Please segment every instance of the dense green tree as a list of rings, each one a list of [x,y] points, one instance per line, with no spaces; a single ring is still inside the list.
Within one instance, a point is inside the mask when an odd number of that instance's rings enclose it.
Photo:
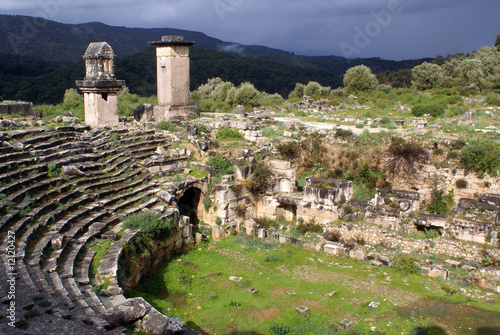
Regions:
[[[363,65],[359,65],[348,69],[344,77],[344,85],[346,89],[350,92],[371,91],[376,89],[378,85],[378,81],[376,77],[367,66]]]
[[[302,99],[304,95],[304,93],[305,85],[304,85],[300,83],[296,83],[294,90],[289,94],[288,98],[292,99],[293,98],[297,98]]]
[[[494,46],[496,47],[499,52],[500,50],[500,34],[497,34],[495,38],[495,42]]]
[[[435,88],[440,86],[443,80],[443,72],[440,66],[435,64],[425,62],[422,64],[417,66],[412,69],[412,82],[413,86],[417,89],[430,89]]]
[[[500,71],[499,67],[500,65],[500,52],[496,48],[492,47],[487,47],[485,46],[480,49],[474,53],[474,59],[479,60],[482,64],[482,69],[485,76],[498,74]]]
[[[465,84],[473,84],[478,86],[482,86],[485,78],[485,74],[483,70],[483,65],[480,60],[476,59],[464,59],[460,64],[460,77]]]
[[[305,86],[304,91],[304,95],[308,96],[314,99],[316,99],[320,96],[322,88],[322,87],[318,82],[314,81],[311,81]]]

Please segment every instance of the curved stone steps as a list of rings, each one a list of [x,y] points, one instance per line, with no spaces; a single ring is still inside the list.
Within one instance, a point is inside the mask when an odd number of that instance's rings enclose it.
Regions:
[[[22,159],[27,158],[30,156],[30,153],[26,151],[15,151],[11,153],[5,153],[7,154],[0,155],[0,163],[4,163],[6,162],[18,160]]]
[[[4,185],[4,186],[0,187],[0,193],[9,194],[18,190],[23,187],[26,187],[41,180],[46,178],[47,176],[47,172],[39,172],[41,173],[36,173],[32,175],[29,175],[25,177],[15,181],[13,181]]]
[[[50,133],[48,134],[47,134],[35,136],[30,137],[20,141],[25,145],[30,145],[34,146],[35,144],[43,142],[44,143],[48,143],[46,142],[55,136],[51,133]]]
[[[10,194],[6,199],[10,203],[19,203],[15,207],[21,207],[18,209],[24,209],[34,202],[37,198],[39,201],[42,197],[40,191],[49,188],[47,187],[55,186],[61,179],[46,179],[38,182],[30,186],[21,189],[17,191]],[[22,200],[26,198],[28,200]],[[35,195],[35,197],[32,196]]]
[[[11,226],[15,220],[16,220],[19,213],[19,210],[14,210],[13,212],[5,215],[0,218],[0,233],[4,231],[4,229],[7,229],[7,227]]]
[[[24,167],[35,164],[36,162],[36,157],[29,157],[23,159],[11,161],[3,162],[5,163],[0,163],[0,171],[10,171]]]
[[[44,172],[47,171],[47,164],[43,163],[44,164],[37,164],[27,167],[14,170],[4,173],[0,174],[0,183],[7,183],[12,182],[26,176],[34,170],[36,170],[40,172]]]
[[[106,226],[98,220],[105,219],[108,215],[108,210],[102,210],[94,214],[93,214],[79,222],[79,224],[74,226],[68,231],[65,233],[61,233],[61,230],[55,235],[61,239],[61,244],[59,249],[51,251],[52,250],[43,250],[44,257],[48,259],[41,264],[43,270],[52,271],[57,270],[59,260],[63,254],[68,252],[67,250],[72,248],[73,245],[78,244],[85,244],[89,238],[95,235],[101,234]],[[88,232],[89,227],[95,225],[93,232]],[[50,247],[47,242],[46,248]]]
[[[73,278],[68,278],[60,280],[73,303],[79,307],[94,323],[97,328],[103,330],[110,325],[103,319],[99,317],[106,309],[102,303],[89,299],[89,295],[85,294],[81,292]]]
[[[57,186],[64,178],[51,178],[34,185],[20,193],[22,194],[24,193],[26,194],[22,201],[13,207],[20,210],[26,209],[29,205],[34,208],[39,204],[43,204],[48,198],[56,195],[57,191],[56,192]],[[26,198],[26,195],[29,195],[28,199],[24,200]],[[23,197],[20,195],[18,198],[19,199]]]
[[[89,272],[90,266],[95,255],[96,251],[91,250],[91,248],[83,248],[82,253],[82,260],[76,264],[73,270],[75,275],[76,281],[79,285],[89,285],[90,283]]]
[[[141,201],[145,196],[149,196],[154,195],[159,192],[159,189],[156,189],[145,192],[145,193],[130,199],[122,203],[112,206],[108,207],[111,213],[116,213],[122,215],[128,215],[136,212],[136,210],[130,209],[124,209],[133,205]],[[141,210],[154,204],[159,200],[155,197],[147,201],[134,207],[139,209],[137,210]]]
[[[44,255],[44,253],[55,236],[62,238],[63,231],[66,226],[86,216],[95,207],[93,206],[83,206],[94,199],[86,194],[81,197],[76,199],[70,203],[64,211],[65,215],[56,221],[51,225],[44,225],[45,231],[43,232],[44,236],[34,243],[33,247],[31,249],[27,258],[27,263],[31,265],[40,264],[41,260]],[[76,209],[80,206],[84,207],[80,209]]]

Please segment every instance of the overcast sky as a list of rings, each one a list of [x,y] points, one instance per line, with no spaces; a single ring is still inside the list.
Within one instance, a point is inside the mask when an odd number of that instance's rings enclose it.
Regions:
[[[97,21],[112,25],[152,28],[177,28],[202,32],[225,41],[268,46],[304,55],[337,55],[351,58],[362,57],[380,57],[386,59],[410,59],[452,54],[458,52],[467,52],[485,45],[493,45],[495,34],[500,33],[500,0],[254,0],[21,0],[0,0],[0,12],[6,14],[18,14],[42,17],[64,23],[81,23]]]

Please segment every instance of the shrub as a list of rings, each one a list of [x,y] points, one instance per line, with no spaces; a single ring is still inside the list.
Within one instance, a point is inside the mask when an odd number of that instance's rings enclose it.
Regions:
[[[158,215],[151,212],[141,212],[139,213],[135,213],[127,216],[124,223],[124,227],[128,229],[140,229],[141,235],[149,237],[166,237],[170,236],[173,232],[172,226],[176,223],[176,218],[172,217],[161,219]]]
[[[29,326],[29,324],[27,320],[25,319],[20,319],[14,323],[15,328],[22,329],[27,329]]]
[[[324,239],[325,239],[332,242],[337,242],[341,239],[341,235],[340,231],[336,230],[331,230],[329,231],[328,231],[323,234]]]
[[[414,263],[418,261],[418,260],[415,256],[411,255],[401,255],[395,259],[393,265],[394,269],[400,272],[405,275],[418,274],[420,273],[420,267],[416,264]]]
[[[273,334],[280,335],[285,335],[289,334],[291,330],[290,327],[282,323],[279,324],[273,323],[273,325],[271,325],[269,329]]]
[[[419,103],[414,105],[411,111],[413,116],[420,117],[424,115],[424,114],[428,114],[434,117],[437,117],[443,115],[446,107],[447,106],[440,102],[433,102],[431,103]]]
[[[416,142],[407,142],[402,138],[398,137],[394,137],[391,142],[389,148],[389,152],[394,156],[403,158],[408,161],[413,162],[418,160],[427,154],[422,145]]]
[[[36,309],[32,309],[28,311],[24,314],[24,317],[27,319],[34,317],[37,317],[41,315],[39,311]]]
[[[318,98],[321,92],[321,90],[322,86],[317,82],[313,81],[311,81],[305,86],[304,91],[304,95],[312,97],[314,99]]]
[[[371,71],[371,69],[364,65],[360,65],[351,68],[347,70],[343,80],[344,85],[348,92],[353,92],[368,91],[372,91],[376,89],[378,85],[378,81],[375,75]]]
[[[289,160],[295,160],[299,155],[300,150],[300,146],[298,142],[294,141],[292,142],[282,142],[278,144],[277,149],[278,152],[284,159]]]
[[[445,197],[444,194],[444,190],[439,189],[435,184],[432,189],[431,196],[431,201],[427,207],[428,211],[435,214],[441,214],[448,213],[450,209],[453,205],[453,193],[452,189]]]
[[[474,171],[480,177],[484,177],[484,174],[487,173],[494,176],[500,168],[500,151],[497,145],[490,143],[477,143],[463,148],[460,157],[461,162],[464,164],[467,170]]]
[[[258,163],[253,166],[252,171],[252,176],[248,182],[246,183],[246,187],[252,194],[257,195],[263,194],[266,192],[269,185],[269,180],[272,175],[271,171],[270,171],[269,167],[262,163]]]
[[[219,176],[227,174],[233,172],[233,169],[229,160],[217,155],[216,156],[212,156],[206,161],[206,165],[211,166],[213,166],[214,170],[214,174],[215,176]]]
[[[222,219],[220,217],[216,217],[215,222],[216,224],[220,226],[222,223]]]
[[[210,209],[212,205],[212,201],[210,197],[209,196],[205,196],[202,200],[202,202],[204,206],[205,211],[208,212]]]
[[[414,67],[411,72],[413,77],[412,83],[416,89],[428,89],[438,87],[441,83],[443,79],[443,73],[441,67],[438,65],[425,62],[422,64]]]
[[[208,132],[208,130],[205,124],[200,123],[196,123],[195,126],[196,126],[196,130],[197,134],[206,133]]]
[[[297,227],[297,232],[300,234],[304,235],[309,232],[314,233],[322,233],[323,231],[323,229],[321,225],[318,225],[312,222],[308,222],[310,223],[300,223]]]
[[[296,98],[298,99],[302,99],[304,95],[304,93],[305,85],[300,83],[296,83],[294,90],[290,92],[289,96],[287,97],[290,99]]]
[[[338,128],[336,129],[335,138],[339,138],[343,140],[345,140],[350,137],[353,133],[351,130],[347,129]]]
[[[500,106],[500,94],[492,93],[487,95],[486,100],[488,104],[493,105]]]
[[[279,256],[274,254],[269,254],[265,257],[264,261],[267,262],[278,262],[283,260],[282,257]]]
[[[239,141],[244,140],[244,138],[240,133],[238,130],[230,128],[231,127],[224,127],[218,131],[216,136],[217,140],[224,141]]]
[[[468,183],[465,179],[461,178],[462,179],[458,179],[455,184],[458,189],[464,189],[468,187]]]
[[[178,130],[177,127],[170,122],[166,121],[160,121],[156,126],[155,128],[158,130],[163,130],[172,132],[176,132]]]

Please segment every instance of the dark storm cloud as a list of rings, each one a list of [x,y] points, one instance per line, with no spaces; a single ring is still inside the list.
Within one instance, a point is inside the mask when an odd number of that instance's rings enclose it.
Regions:
[[[470,1],[466,0],[265,0],[108,0],[3,0],[0,4],[0,11],[4,13],[42,16],[59,22],[76,23],[99,21],[107,24],[134,27],[170,27],[200,31],[223,40],[249,44],[259,44],[309,55],[337,55],[353,57],[378,57],[396,59],[430,57],[458,52],[467,52],[485,45],[491,45],[495,34],[500,32],[497,16],[500,11],[500,2],[496,0]]]

